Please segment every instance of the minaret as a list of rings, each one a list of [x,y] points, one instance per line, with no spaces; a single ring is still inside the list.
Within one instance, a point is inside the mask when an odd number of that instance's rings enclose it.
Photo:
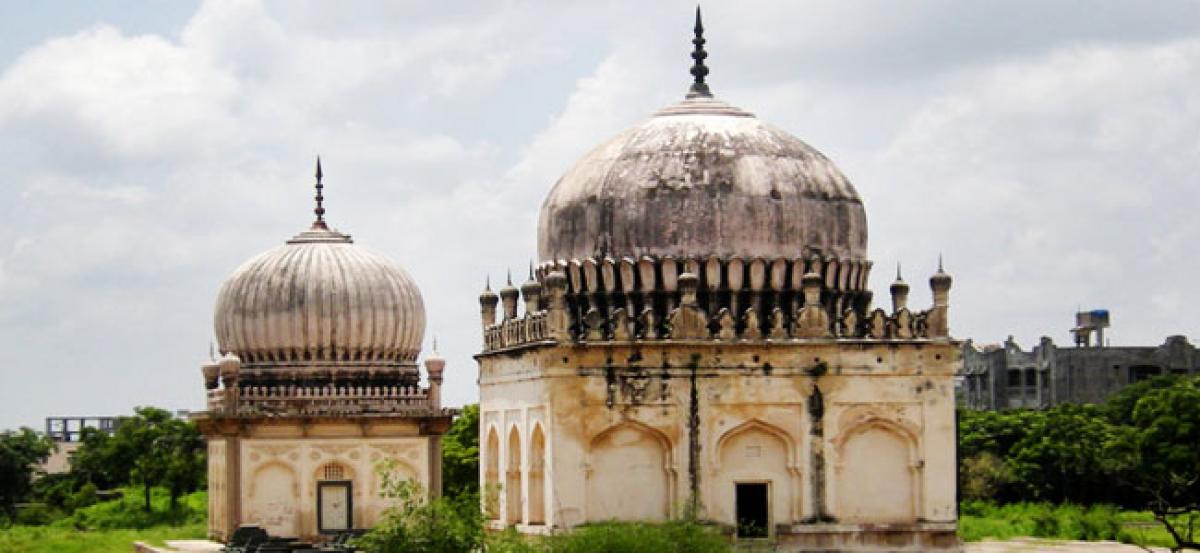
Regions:
[[[540,298],[542,287],[540,283],[534,278],[533,265],[531,260],[527,280],[522,284],[520,289],[524,304],[526,316],[540,311]]]
[[[938,270],[930,279],[930,286],[932,291],[933,303],[928,324],[930,337],[949,337],[948,320],[949,294],[952,283],[952,277],[944,271],[942,258],[939,254]]]
[[[431,408],[435,410],[440,409],[440,390],[443,380],[443,373],[446,361],[439,353],[436,336],[433,340],[432,354],[426,358],[425,365],[428,375],[430,384],[429,389],[429,403]]]

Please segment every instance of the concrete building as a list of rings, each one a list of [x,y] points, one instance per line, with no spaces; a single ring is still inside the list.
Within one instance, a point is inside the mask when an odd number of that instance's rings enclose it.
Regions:
[[[41,466],[42,470],[48,474],[57,474],[69,472],[71,455],[82,445],[81,440],[84,429],[91,429],[111,435],[114,431],[119,421],[119,417],[99,416],[76,416],[70,417],[56,416],[45,418],[45,435],[54,441],[56,448]]]
[[[419,289],[405,271],[388,259],[353,244],[350,236],[329,228],[324,221],[321,169],[318,161],[316,219],[310,228],[281,245],[247,261],[223,284],[215,306],[215,330],[221,359],[203,364],[202,371],[208,396],[207,411],[192,415],[208,442],[209,533],[211,538],[224,541],[241,524],[258,524],[273,535],[308,539],[337,531],[371,526],[388,504],[379,496],[381,479],[374,469],[382,461],[390,461],[401,478],[410,478],[435,495],[440,491],[440,436],[448,429],[453,412],[439,406],[444,361],[434,353],[425,360],[429,386],[421,387],[417,363],[424,334],[425,314]]]
[[[1076,326],[1072,331],[1078,345],[1074,347],[1059,347],[1048,337],[1042,337],[1037,345],[1028,351],[1023,350],[1011,336],[1002,344],[976,345],[969,339],[963,344],[960,401],[964,407],[980,410],[992,410],[1014,408],[1044,408],[1063,403],[1100,403],[1127,385],[1155,376],[1200,374],[1200,352],[1183,336],[1170,336],[1159,346],[1114,347],[1101,344],[1102,334],[1094,341],[1088,339],[1097,328],[1088,326],[1096,311],[1081,313]],[[1103,326],[1107,326],[1108,313],[1104,311]]]
[[[863,202],[853,186],[829,159],[802,141],[711,95],[707,83],[703,31],[697,14],[692,86],[685,98],[589,152],[553,186],[541,208],[537,241],[539,259],[519,288],[510,281],[496,293],[489,286],[480,297],[484,345],[478,356],[481,403],[481,480],[491,527],[536,533],[604,520],[662,520],[692,513],[723,525],[739,538],[772,540],[785,550],[927,550],[956,548],[954,380],[960,343],[950,338],[948,320],[950,277],[940,267],[930,280],[934,305],[922,310],[909,309],[907,284],[897,274],[888,309],[874,306],[868,289],[867,228]]]

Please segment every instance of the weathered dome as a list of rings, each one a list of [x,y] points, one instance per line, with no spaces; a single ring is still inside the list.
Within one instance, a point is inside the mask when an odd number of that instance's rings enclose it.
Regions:
[[[538,250],[541,261],[607,256],[614,258],[669,255],[677,257],[738,256],[745,258],[795,258],[818,253],[825,257],[859,261],[866,259],[867,229],[864,205],[853,186],[828,158],[801,140],[747,113],[701,93],[665,109],[589,152],[558,181],[545,200],[540,213]]]
[[[219,292],[215,313],[215,332],[221,352],[237,354],[246,364],[322,362],[326,363],[357,362],[369,364],[413,364],[418,356],[425,327],[424,305],[417,285],[403,269],[385,257],[355,246],[348,235],[327,229],[320,223],[285,243],[248,260],[227,279]]]

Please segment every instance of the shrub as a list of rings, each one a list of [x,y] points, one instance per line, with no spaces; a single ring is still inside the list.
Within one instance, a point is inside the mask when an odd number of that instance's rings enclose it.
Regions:
[[[483,518],[479,508],[478,494],[464,493],[457,496],[428,499],[426,492],[415,482],[399,478],[392,461],[386,461],[377,468],[382,480],[381,496],[394,500],[394,504],[385,511],[373,528],[355,542],[356,546],[367,552],[378,553],[453,553],[478,550],[482,546],[483,530]]]

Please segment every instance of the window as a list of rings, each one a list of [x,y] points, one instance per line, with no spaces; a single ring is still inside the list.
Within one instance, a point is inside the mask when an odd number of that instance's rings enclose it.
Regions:
[[[334,463],[329,463],[324,466],[322,471],[323,477],[322,479],[329,481],[344,480],[344,469],[340,464]]]

